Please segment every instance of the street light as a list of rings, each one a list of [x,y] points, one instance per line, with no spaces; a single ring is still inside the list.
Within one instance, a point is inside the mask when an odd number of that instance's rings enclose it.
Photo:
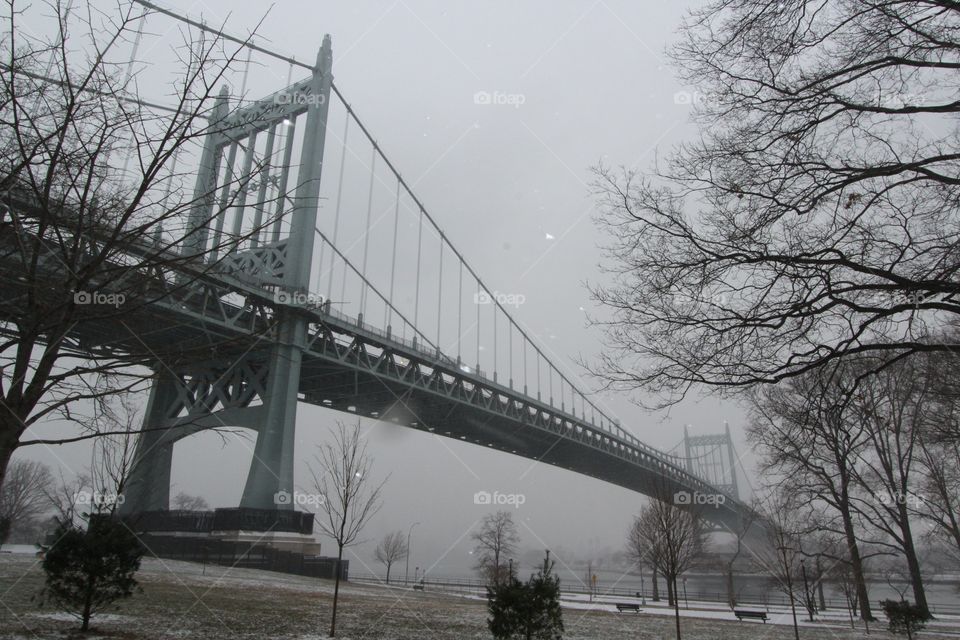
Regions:
[[[410,546],[410,541],[412,529],[421,523],[419,521],[412,524],[408,530],[408,535],[407,539],[406,552],[405,577],[404,583],[406,587],[408,583],[408,572],[409,568]]]

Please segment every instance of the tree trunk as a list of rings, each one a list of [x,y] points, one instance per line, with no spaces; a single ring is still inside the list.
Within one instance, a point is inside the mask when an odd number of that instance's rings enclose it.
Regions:
[[[827,609],[824,591],[824,577],[821,565],[820,555],[818,555],[816,559],[817,581],[817,591],[819,600],[820,610],[825,612]]]
[[[342,555],[343,551],[343,546],[339,544],[338,549],[337,563],[335,569],[335,587],[332,608],[332,612],[330,632],[329,634],[331,638],[335,637],[336,629],[336,619],[338,599],[341,570]]]
[[[652,568],[652,598],[654,602],[659,602],[660,600],[658,581],[658,574],[657,567],[654,565]]]
[[[676,595],[673,582],[669,576],[665,576],[666,580],[668,596],[668,606],[673,606],[676,601]]]
[[[85,632],[89,630],[89,622],[92,614],[91,610],[94,590],[93,580],[88,578],[87,583],[87,587],[85,595],[84,604],[82,615],[81,631]]]
[[[736,608],[736,601],[734,587],[733,567],[732,563],[728,565],[726,574],[728,601],[728,603],[731,609]]]
[[[389,562],[387,565],[386,580],[386,584],[390,585],[389,584],[390,578],[391,565]]]
[[[0,489],[2,489],[8,466],[13,454],[17,447],[19,436],[22,432],[18,423],[15,424],[12,416],[8,419],[0,419]]]
[[[841,509],[845,535],[851,566],[856,587],[861,619],[867,622],[874,620],[871,610],[859,548],[853,524],[848,505]]]
[[[670,590],[673,595],[673,599],[675,616],[676,640],[681,640],[681,633],[678,598],[677,596],[676,575],[672,579],[668,579],[668,588],[672,586]]]
[[[929,606],[926,598],[920,564],[916,552],[908,517],[902,520],[901,530],[904,540],[904,552],[907,562],[911,580],[916,605],[920,607],[929,619],[930,617]]]

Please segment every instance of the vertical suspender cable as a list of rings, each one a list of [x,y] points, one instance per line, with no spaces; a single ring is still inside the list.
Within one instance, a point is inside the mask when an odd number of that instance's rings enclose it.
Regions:
[[[263,217],[268,184],[270,181],[270,175],[273,164],[272,157],[274,152],[274,148],[278,124],[275,121],[270,127],[268,133],[264,156],[264,163],[260,170],[261,174],[256,203],[256,208],[253,226],[253,234],[251,240],[251,247],[255,248],[259,245],[262,228],[264,224]]]
[[[271,233],[271,241],[275,243],[279,241],[281,232],[284,215],[283,208],[287,198],[286,189],[289,177],[296,126],[296,118],[288,119],[282,122],[286,127],[284,143],[285,145],[283,166],[277,192],[277,204],[275,214],[275,219]],[[288,66],[287,87],[291,81],[293,66],[292,61]]]
[[[282,121],[286,128],[284,135],[284,153],[279,183],[277,189],[275,214],[273,227],[271,233],[272,237],[271,240],[274,244],[279,241],[284,214],[284,206],[287,199],[286,191],[290,173],[296,125],[296,119]]]
[[[246,93],[246,89],[251,61],[252,50],[248,48],[247,51],[247,55],[244,70],[239,98],[239,100],[244,100]]]
[[[476,329],[477,333],[476,348],[476,364],[477,372],[479,375],[480,369],[480,334],[481,326],[480,322],[481,316],[480,314],[481,302],[483,298],[482,293],[481,284],[478,278],[475,278],[477,285],[477,294],[475,298],[475,304],[477,311],[477,316]]]
[[[214,263],[220,254],[220,248],[226,212],[231,198],[231,190],[235,175],[234,168],[237,154],[238,144],[235,140],[230,146],[224,171],[224,177],[217,206],[217,211],[214,229],[213,241],[210,250],[210,260]]]
[[[527,395],[528,376],[527,361],[527,340],[522,338],[523,359],[524,395]]]
[[[541,394],[542,390],[541,383],[540,358],[540,354],[539,349],[535,348],[537,356],[537,396],[538,400],[541,400]]]
[[[493,378],[496,382],[497,376],[498,349],[497,346],[497,313],[498,305],[494,299],[493,304]]]
[[[368,201],[364,239],[364,245],[362,261],[361,276],[362,283],[361,294],[360,311],[361,315],[365,314],[366,297],[367,293],[366,276],[366,272],[368,261],[368,257],[369,239],[371,231],[371,224],[373,193],[377,152],[375,143],[372,149],[372,156],[370,168],[370,178],[368,190]]]
[[[463,262],[459,260],[458,307],[457,347],[457,355],[458,365],[460,362],[461,358],[462,328],[463,280]]]
[[[348,112],[345,118],[344,132],[342,140],[342,152],[341,154],[334,214],[335,214],[333,233],[331,241],[331,245],[335,248],[338,238],[338,234],[340,217],[341,199],[343,185],[347,147],[347,140],[349,131],[350,115]],[[332,293],[332,283],[334,271],[334,266],[336,255],[336,251],[331,251],[330,267],[328,274],[328,281],[327,292],[328,298]],[[346,271],[346,265],[344,265],[344,271]]]
[[[392,324],[393,301],[395,280],[396,257],[400,198],[400,181],[398,176],[395,197],[395,216],[393,232],[393,242],[391,264],[391,271],[389,295],[389,301],[387,311],[388,316],[386,320],[386,325],[389,330]]]
[[[141,17],[138,23],[136,37],[131,52],[130,58],[127,65],[127,70],[121,87],[121,91],[125,90],[127,85],[132,77],[133,71],[133,67],[143,34],[143,28],[146,17],[146,11]],[[129,167],[129,163],[133,153],[131,152],[125,154],[124,162],[120,176],[125,176]]]
[[[418,326],[418,319],[419,305],[421,260],[422,238],[422,230],[424,213],[422,207],[420,210],[418,230],[417,259],[415,289],[414,331],[416,331]]]
[[[512,390],[513,386],[513,321],[508,317],[508,327],[509,343],[508,347],[509,355],[509,385]]]
[[[171,164],[169,180],[165,186],[163,199],[162,200],[163,211],[158,223],[155,225],[153,241],[155,245],[160,245],[162,240],[164,215],[169,211],[168,206],[169,197],[172,187],[173,177],[175,176],[180,152],[183,147],[178,147],[173,153],[171,159]]]
[[[440,350],[442,302],[443,268],[444,238],[441,232],[440,237],[440,254],[439,263],[438,286],[438,300],[437,323],[437,332],[436,347],[439,356]]]

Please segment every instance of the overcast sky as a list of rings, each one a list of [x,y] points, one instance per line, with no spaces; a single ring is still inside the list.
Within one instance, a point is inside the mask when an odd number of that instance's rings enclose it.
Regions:
[[[325,32],[332,35],[336,83],[450,238],[494,290],[524,296],[514,314],[571,373],[579,371],[572,361],[579,355],[589,360],[599,349],[598,333],[585,324],[586,312],[595,312],[583,283],[600,279],[602,235],[595,228],[589,169],[600,161],[643,168],[695,131],[689,123],[690,105],[664,57],[688,2],[497,0],[480,3],[417,0],[332,2],[312,0],[278,1],[260,26],[261,45],[312,62]],[[525,503],[517,511],[524,548],[566,549],[569,557],[621,547],[630,516],[644,502],[642,496],[578,475],[440,437],[370,421],[365,423],[377,474],[390,477],[381,511],[366,532],[370,538],[420,522],[414,533],[411,566],[436,566],[433,572],[464,571],[469,564],[469,533],[487,508],[473,505],[473,493],[482,490],[525,494]],[[252,446],[250,442],[224,443],[213,433],[182,440],[175,448],[173,490],[202,495],[215,506],[238,505]],[[637,408],[626,396],[606,395],[604,401],[627,428],[652,446],[670,450],[680,442],[684,423],[695,433],[719,432],[729,420],[748,474],[753,460],[743,437],[743,413],[734,405],[699,397],[656,415]],[[225,22],[229,31],[243,35],[262,17],[265,3],[167,1],[162,5],[211,23]],[[307,463],[339,414],[301,404],[298,416],[298,482],[306,487]],[[288,77],[287,64],[262,59],[248,76],[247,96],[280,90]],[[89,453],[83,445],[48,450],[34,449],[17,453],[71,469],[82,468]],[[164,38],[146,38],[141,57],[160,56]],[[371,545],[357,547],[353,570],[372,563]],[[381,207],[389,207],[390,184],[385,178],[377,186]],[[477,104],[478,91],[501,96],[504,104]],[[155,37],[173,25],[159,17],[149,27]],[[368,178],[361,172],[347,177],[347,185],[363,185]],[[357,221],[365,212],[348,204],[343,211]],[[321,225],[330,225],[330,199],[321,211]],[[340,152],[336,136],[328,145],[327,156]],[[324,195],[332,198],[330,174],[324,176]],[[36,433],[54,432],[55,426],[40,426]],[[330,129],[341,136],[342,120]],[[741,485],[754,481],[741,473]]]

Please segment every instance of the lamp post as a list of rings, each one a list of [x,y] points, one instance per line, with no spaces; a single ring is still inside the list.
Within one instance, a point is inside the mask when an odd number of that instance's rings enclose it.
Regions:
[[[412,529],[421,523],[419,521],[412,524],[408,530],[406,549],[405,579],[404,581],[405,587],[408,583],[409,558],[410,556],[410,541]]]
[[[685,607],[687,609],[689,609],[689,603],[687,597],[687,592],[686,588],[687,578],[684,576],[682,579],[683,593],[684,591]]]

